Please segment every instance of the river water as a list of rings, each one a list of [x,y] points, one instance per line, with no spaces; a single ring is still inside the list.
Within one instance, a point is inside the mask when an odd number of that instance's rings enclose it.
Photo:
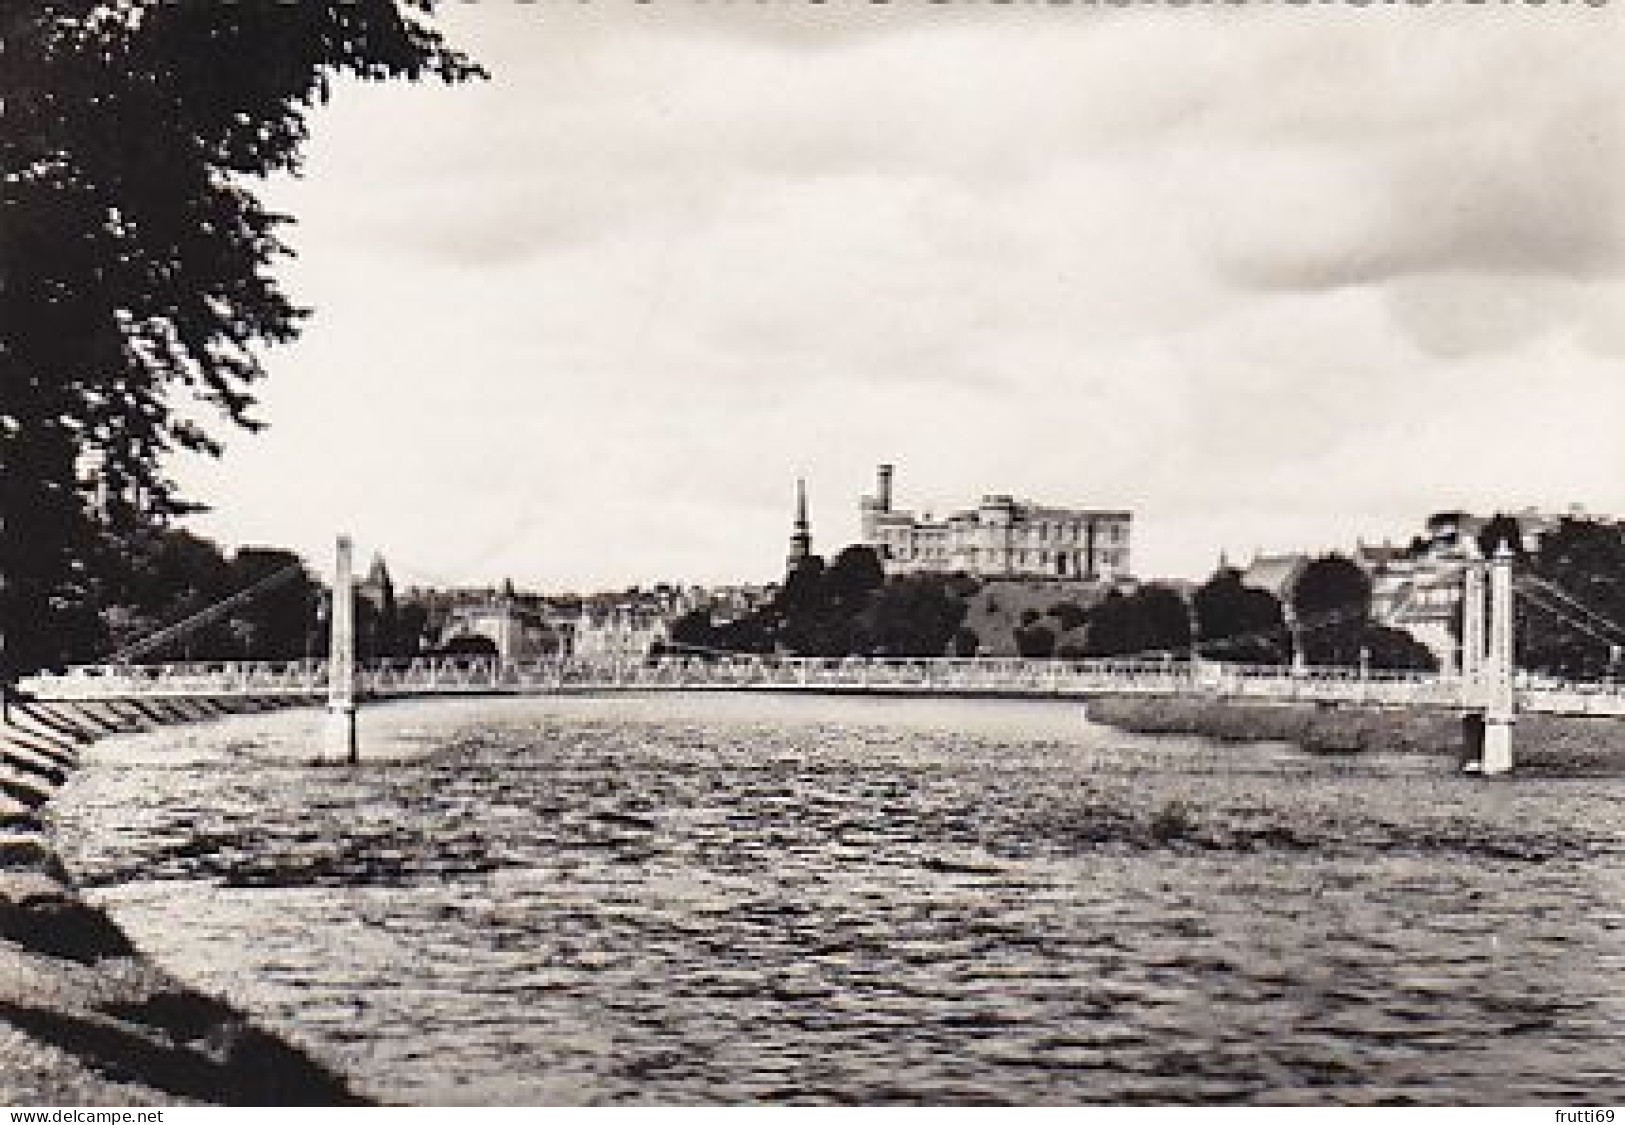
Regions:
[[[409,702],[364,710],[361,768],[314,765],[319,716],[287,712],[104,742],[54,805],[61,850],[76,878],[168,969],[243,1006],[386,1101],[410,1103],[714,1103],[1619,1102],[1625,1079],[1625,780],[1546,777],[1497,783],[1457,776],[1447,756],[1314,757],[1280,744],[1233,745],[1128,735],[1084,722],[1076,703],[694,695]]]

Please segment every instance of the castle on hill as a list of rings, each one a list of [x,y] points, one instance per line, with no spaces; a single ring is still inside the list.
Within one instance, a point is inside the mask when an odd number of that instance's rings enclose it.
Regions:
[[[1037,578],[1090,581],[1119,581],[1130,576],[1130,534],[1132,517],[1129,511],[1042,505],[1001,494],[985,495],[976,507],[955,512],[942,519],[924,518],[893,505],[894,466],[882,463],[878,469],[876,492],[860,501],[861,539],[877,551],[888,574],[922,572],[961,572],[984,578]]]

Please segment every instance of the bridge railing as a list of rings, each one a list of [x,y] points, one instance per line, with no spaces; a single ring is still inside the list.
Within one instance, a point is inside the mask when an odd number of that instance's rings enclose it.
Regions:
[[[1106,691],[1152,693],[1195,691],[1306,696],[1315,693],[1337,693],[1342,685],[1358,682],[1379,693],[1385,684],[1414,686],[1426,677],[1381,675],[1361,678],[1343,670],[1319,669],[1289,675],[1281,669],[1170,660],[1046,660],[1019,658],[836,658],[772,656],[670,657],[655,659],[552,657],[505,663],[492,658],[425,657],[374,662],[357,669],[358,689],[372,695],[501,690],[560,690],[575,687],[738,687],[1076,694]],[[74,667],[61,674],[34,676],[23,687],[44,697],[80,698],[128,695],[249,694],[319,694],[328,688],[328,666],[323,660],[280,662],[218,662]]]
[[[838,658],[750,656],[613,659],[554,656],[504,663],[493,658],[425,657],[375,662],[357,669],[358,690],[368,697],[497,692],[534,693],[579,690],[754,689],[1081,696],[1096,694],[1190,695],[1278,701],[1309,701],[1415,707],[1460,708],[1477,702],[1476,686],[1454,675],[1316,667],[1304,669],[1181,660],[974,658]],[[319,659],[278,662],[207,662],[73,667],[61,673],[31,677],[20,686],[42,699],[75,699],[253,695],[319,697],[328,691],[328,665]],[[1532,712],[1625,716],[1625,684],[1567,682],[1523,675],[1517,687],[1519,708]]]
[[[59,674],[44,673],[23,679],[19,685],[23,691],[41,698],[66,700],[131,697],[190,697],[214,695],[308,695],[326,691],[327,676],[324,662],[306,660],[279,662],[191,662],[181,663],[71,666]]]

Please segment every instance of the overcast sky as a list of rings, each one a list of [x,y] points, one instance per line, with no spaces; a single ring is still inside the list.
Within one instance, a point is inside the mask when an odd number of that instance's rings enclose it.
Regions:
[[[895,462],[899,503],[943,514],[987,492],[1134,511],[1135,570],[1144,576],[1205,576],[1221,550],[1323,548],[1412,533],[1431,510],[1532,505],[1625,512],[1625,44],[1618,7],[1493,5],[1166,8],[545,3],[449,4],[441,22],[494,76],[468,88],[348,88],[316,117],[305,178],[273,186],[274,203],[297,216],[286,286],[316,312],[301,342],[269,353],[263,435],[234,437],[222,462],[178,466],[182,482],[217,511],[196,525],[233,543],[283,542],[324,558],[338,529],[387,554],[400,582],[515,582],[548,591],[666,581],[767,581],[781,574],[797,475],[808,477],[816,548],[831,553],[857,536],[856,506],[879,460]]]

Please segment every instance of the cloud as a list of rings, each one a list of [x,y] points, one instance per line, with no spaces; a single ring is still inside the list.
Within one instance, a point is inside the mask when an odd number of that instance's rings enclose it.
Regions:
[[[939,512],[991,490],[1137,510],[1149,574],[1203,569],[1221,547],[1318,545],[1405,529],[1443,502],[1497,507],[1502,497],[1625,508],[1597,430],[1616,404],[1625,329],[1620,223],[1624,130],[1618,15],[1582,6],[1534,12],[1405,7],[1081,10],[955,6],[861,11],[839,5],[476,5],[445,8],[453,33],[493,68],[493,82],[459,89],[348,89],[319,121],[305,181],[276,189],[300,220],[289,288],[318,310],[303,342],[271,356],[270,435],[234,447],[228,473],[192,477],[230,534],[323,542],[341,524],[436,573],[579,585],[640,579],[773,577],[781,562],[792,479],[810,474],[819,542],[836,548],[855,532],[855,504],[877,460],[896,461],[902,494]],[[323,488],[288,488],[324,464]]]
[[[1314,291],[1440,272],[1587,279],[1617,277],[1625,265],[1625,229],[1618,201],[1625,186],[1625,82],[1607,35],[1619,32],[1618,17],[1588,11],[1575,20],[1451,25],[1460,38],[1441,46],[1439,59],[1417,59],[1415,47],[1369,28],[1346,40],[1314,39],[1321,52],[1339,51],[1341,60],[1324,59],[1334,77],[1356,67],[1367,72],[1366,96],[1356,99],[1350,86],[1311,80],[1288,105],[1255,118],[1238,137],[1252,141],[1214,154],[1208,144],[1187,154],[1187,161],[1214,156],[1220,167],[1226,221],[1210,242],[1223,276],[1248,288]],[[1350,104],[1330,103],[1337,90]]]

